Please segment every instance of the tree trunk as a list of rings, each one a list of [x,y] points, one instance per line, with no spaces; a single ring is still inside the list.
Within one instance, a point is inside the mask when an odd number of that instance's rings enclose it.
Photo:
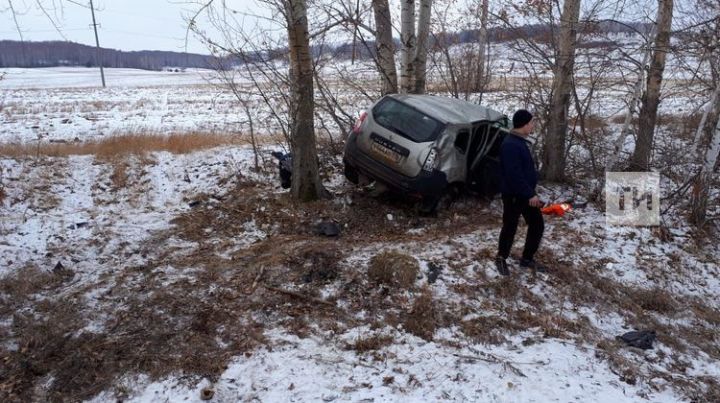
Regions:
[[[416,39],[415,36],[415,0],[401,0],[401,40],[402,44],[401,55],[401,65],[400,88],[400,93],[409,93],[413,88],[413,81],[415,74],[413,63]]]
[[[485,90],[486,80],[486,71],[485,69],[488,39],[487,28],[488,15],[489,7],[488,0],[482,0],[480,14],[480,27],[478,37],[478,44],[479,48],[477,64],[475,72],[475,79],[473,85],[473,92],[480,92]],[[482,100],[482,93],[479,99]]]
[[[647,171],[649,168],[658,108],[660,100],[660,93],[666,57],[669,51],[673,6],[673,0],[658,0],[657,32],[655,44],[647,80],[646,91],[643,95],[639,118],[639,129],[635,149],[630,161],[630,170]]]
[[[432,4],[432,0],[420,0],[420,8],[417,26],[417,43],[413,63],[415,71],[414,93],[421,94],[425,93],[426,89],[427,51],[427,46],[430,27]]]
[[[703,225],[705,222],[705,217],[707,213],[707,206],[710,195],[710,179],[718,159],[718,154],[720,154],[720,117],[715,124],[715,128],[706,152],[702,167],[700,168],[700,172],[693,188],[691,221],[697,225]]]
[[[639,71],[637,80],[633,89],[632,97],[628,105],[624,122],[619,136],[615,142],[613,151],[610,156],[606,167],[606,171],[613,171],[619,162],[621,152],[631,125],[632,119],[642,94],[643,84],[645,80],[645,69],[650,61],[651,53],[651,46],[654,41],[655,31],[655,25],[650,33],[650,35]]]
[[[544,178],[551,181],[561,181],[565,179],[566,156],[565,151],[566,134],[568,127],[567,118],[572,86],[575,56],[577,29],[580,11],[580,0],[565,0],[561,17],[561,22],[555,63],[551,105],[547,134],[545,139],[543,153],[543,166],[542,173]]]
[[[710,121],[713,121],[713,117],[720,113],[719,105],[716,101],[720,95],[720,85],[714,92],[711,99],[705,109],[702,116],[694,137],[693,146],[693,154],[697,154],[701,148],[701,144],[703,141],[702,133],[708,133],[708,131],[705,127],[708,122],[708,118],[710,117]]]
[[[376,55],[377,59],[376,63],[382,84],[382,95],[398,92],[397,74],[395,63],[395,46],[392,35],[392,28],[391,15],[388,0],[372,0],[372,4],[375,20],[376,29],[375,36]]]
[[[705,154],[702,167],[694,186],[692,196],[691,222],[699,226],[703,225],[705,222],[709,197],[711,177],[718,158],[718,154],[720,154],[720,116],[715,115],[715,125],[705,125],[706,135],[712,139]],[[714,110],[720,110],[720,97],[714,97],[713,104]]]
[[[293,200],[303,202],[317,200],[323,193],[323,189],[318,172],[318,160],[314,127],[313,63],[310,53],[307,12],[305,0],[285,0],[290,64],[290,75],[292,91],[291,118],[291,146],[293,158],[293,167],[291,193]]]

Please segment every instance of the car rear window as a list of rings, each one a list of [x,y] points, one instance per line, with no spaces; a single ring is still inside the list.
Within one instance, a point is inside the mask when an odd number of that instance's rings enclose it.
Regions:
[[[418,143],[431,141],[435,140],[444,127],[443,123],[405,104],[390,97],[387,97],[374,107],[372,112],[374,121],[385,128],[413,141]]]

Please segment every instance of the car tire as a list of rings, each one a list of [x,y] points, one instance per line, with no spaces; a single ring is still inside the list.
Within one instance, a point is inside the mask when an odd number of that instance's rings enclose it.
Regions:
[[[347,179],[351,182],[356,185],[359,184],[359,175],[356,169],[350,165],[346,162],[344,162],[344,174]]]
[[[438,195],[432,196],[427,196],[422,199],[420,206],[420,215],[432,215],[437,213],[438,211],[450,209],[453,203],[457,198],[460,190],[457,185],[450,185]]]

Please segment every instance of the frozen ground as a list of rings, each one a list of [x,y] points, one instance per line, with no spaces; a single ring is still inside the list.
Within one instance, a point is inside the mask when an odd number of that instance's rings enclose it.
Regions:
[[[185,132],[244,133],[249,130],[247,112],[230,92],[218,90],[218,79],[212,71],[158,72],[127,69],[106,69],[109,85],[107,89],[99,88],[97,70],[84,68],[50,68],[46,69],[5,69],[6,75],[0,82],[0,142],[37,143],[86,141],[119,134]],[[518,80],[523,71],[509,69],[501,58],[494,77],[506,90],[485,93],[483,104],[507,114],[521,107],[527,107],[523,94],[529,84]],[[597,87],[588,114],[598,118],[607,119],[624,115],[628,98],[627,85],[618,82]],[[660,106],[661,113],[676,116],[695,113],[703,106],[704,99],[681,81],[670,80],[666,83],[667,91],[673,95],[665,98]],[[262,134],[279,134],[282,130],[280,123],[256,95],[248,104],[255,132]],[[334,95],[348,115],[348,125],[352,124],[354,117],[371,104],[373,100],[344,85],[338,85]],[[325,67],[328,74],[341,74],[354,80],[375,74],[368,65],[361,63],[353,65],[345,63],[336,68]],[[337,138],[341,132],[332,118],[321,110],[317,116],[322,117],[332,136]],[[280,106],[282,94],[275,90],[269,90],[269,96],[276,98]],[[581,88],[578,95],[585,98],[587,91]],[[243,83],[246,79],[238,72],[238,82]],[[373,84],[372,78],[363,83]]]
[[[114,160],[90,155],[1,157],[0,295],[0,397],[41,401],[61,397],[68,400],[199,401],[203,387],[215,392],[214,401],[547,401],[668,402],[713,399],[720,373],[719,326],[720,253],[715,243],[684,223],[680,214],[665,217],[667,229],[607,227],[601,208],[593,204],[559,219],[549,218],[541,257],[552,266],[552,273],[533,275],[515,270],[511,279],[500,279],[491,263],[499,230],[500,204],[467,197],[434,218],[418,218],[407,203],[374,198],[345,184],[336,156],[323,154],[324,178],[335,198],[305,207],[291,207],[286,192],[277,186],[272,163],[256,173],[249,147],[221,147],[179,155],[161,151]],[[52,88],[31,88],[12,76],[4,82],[1,140],[23,142],[35,139],[79,141],[117,133],[219,131],[234,127],[241,111],[231,98],[202,83],[199,73],[147,73],[121,72],[133,85],[106,89],[65,87],[66,83],[90,83],[95,72],[82,70],[66,82],[61,70],[46,77],[40,69],[29,73]],[[366,278],[370,258],[386,250],[398,250],[417,259],[421,270],[413,286],[404,291],[376,285]],[[655,350],[626,349],[613,338],[634,328],[658,331]],[[432,297],[431,333],[418,336],[407,319],[419,313],[412,307],[425,292]],[[315,265],[333,267],[337,276],[305,281],[306,267],[294,261],[308,252]],[[320,219],[340,223],[343,233],[339,239],[322,239],[310,230]],[[554,202],[588,193],[582,184],[574,188],[542,188],[543,197]],[[488,98],[508,109],[515,107],[507,93],[492,93]],[[442,267],[437,281],[429,282],[431,265]],[[682,98],[672,98],[666,105],[687,105]],[[608,93],[615,106],[622,102]]]
[[[4,90],[17,89],[56,89],[101,87],[101,77],[99,68],[59,67],[51,68],[5,68],[1,70],[5,75],[0,83],[0,87]],[[106,85],[110,88],[119,88],[153,86],[205,84],[212,80],[213,74],[212,70],[192,69],[187,69],[181,72],[167,71],[153,71],[123,68],[105,68]]]

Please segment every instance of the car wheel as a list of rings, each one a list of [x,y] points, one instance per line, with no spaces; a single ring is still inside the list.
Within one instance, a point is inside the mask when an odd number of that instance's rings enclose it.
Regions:
[[[459,187],[454,185],[449,185],[443,192],[438,195],[432,196],[427,196],[422,199],[420,207],[420,213],[423,215],[431,215],[443,210],[449,210],[453,203],[457,198],[459,194]]]
[[[359,181],[359,176],[358,171],[346,162],[344,162],[344,174],[347,179],[354,184],[358,185]]]

